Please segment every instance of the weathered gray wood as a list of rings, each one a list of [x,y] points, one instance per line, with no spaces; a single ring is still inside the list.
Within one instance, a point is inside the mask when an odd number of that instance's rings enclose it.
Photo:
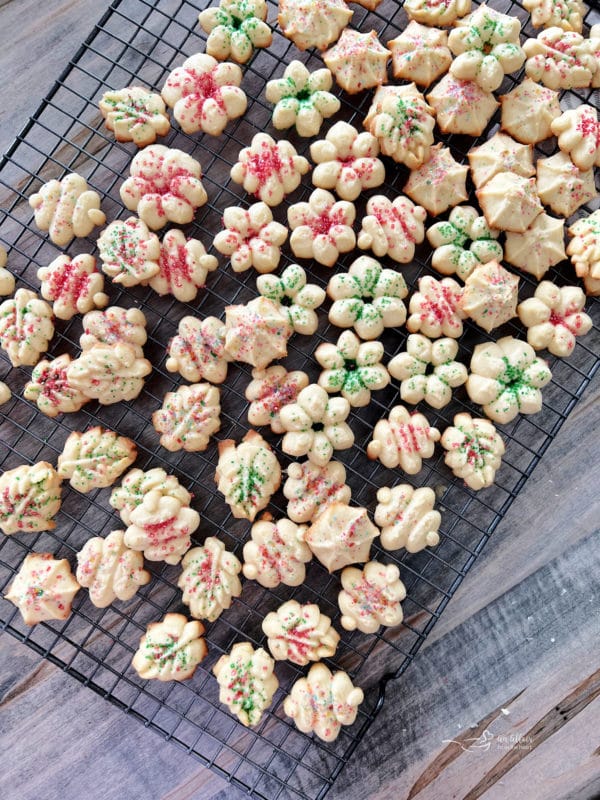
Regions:
[[[399,681],[389,684],[385,708],[330,794],[332,798],[410,798],[444,800],[451,798],[590,800],[600,793],[600,701],[598,697],[598,515],[597,478],[600,456],[592,431],[599,429],[600,378],[595,380],[440,620],[418,658]],[[224,798],[235,800],[242,795],[228,784],[8,636],[0,637],[0,745],[3,767],[0,771],[0,797],[6,800],[54,800],[138,798],[145,795],[173,800]],[[91,0],[10,0],[0,4],[2,82],[0,86],[0,148],[5,148],[105,6]],[[462,750],[487,730],[493,735],[489,748]],[[520,747],[509,751],[499,736],[526,736]]]

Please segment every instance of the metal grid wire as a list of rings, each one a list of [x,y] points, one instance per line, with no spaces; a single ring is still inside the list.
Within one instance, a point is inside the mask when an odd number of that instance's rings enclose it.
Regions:
[[[76,596],[72,617],[27,628],[11,603],[0,599],[0,627],[243,789],[263,798],[323,798],[382,705],[386,682],[406,669],[453,594],[589,382],[598,365],[600,332],[596,326],[566,361],[549,358],[554,380],[544,391],[544,410],[532,417],[520,417],[500,429],[508,449],[494,487],[475,494],[445,467],[441,447],[409,483],[434,487],[443,516],[440,546],[414,555],[373,549],[374,558],[399,564],[408,594],[403,625],[369,636],[345,632],[331,666],[345,668],[367,695],[354,725],[343,729],[337,741],[329,744],[300,733],[283,713],[281,701],[302,670],[284,662],[276,665],[280,686],[273,705],[254,730],[245,729],[220,705],[211,667],[238,640],[264,646],[261,624],[264,615],[290,597],[318,603],[322,611],[338,621],[339,578],[312,562],[304,585],[294,590],[282,586],[270,591],[246,580],[241,597],[208,630],[209,654],[192,679],[182,684],[140,681],[129,663],[147,623],[170,611],[184,610],[176,584],[180,568],[156,563],[147,565],[154,579],[130,601],[101,610],[91,604],[84,590]],[[96,105],[104,90],[138,83],[160,90],[169,71],[205,45],[196,15],[209,3],[198,0],[115,0],[58,80],[43,104],[7,153],[0,168],[0,239],[8,246],[10,267],[19,277],[19,285],[39,290],[36,270],[56,257],[56,250],[34,226],[26,198],[45,181],[78,170],[101,195],[108,220],[127,216],[117,193],[136,147],[115,142],[104,127]],[[139,468],[162,466],[191,490],[202,521],[195,543],[216,534],[240,557],[250,524],[233,518],[214,485],[215,443],[205,453],[168,452],[160,447],[149,416],[181,381],[164,369],[166,347],[184,314],[221,316],[224,304],[247,301],[256,295],[254,270],[238,276],[224,263],[208,278],[206,291],[192,304],[179,303],[140,286],[127,290],[109,286],[111,304],[140,306],[147,318],[149,339],[145,351],[155,368],[138,400],[106,407],[91,403],[78,413],[49,420],[21,395],[30,370],[11,369],[4,358],[4,378],[13,390],[13,399],[0,416],[0,463],[3,470],[44,459],[54,464],[70,431],[101,424],[137,441]],[[176,124],[164,143],[183,149],[201,161],[209,200],[185,231],[210,245],[226,206],[253,202],[229,178],[229,169],[256,131],[270,130],[270,106],[264,102],[264,85],[296,57],[313,69],[322,65],[319,56],[299,53],[275,28],[272,47],[258,52],[244,71],[243,87],[249,97],[248,112],[217,138],[183,135]],[[83,496],[67,487],[55,532],[1,538],[0,545],[0,591],[4,592],[28,551],[48,551],[70,559],[91,535],[105,535],[122,524],[108,505],[109,489]],[[335,454],[346,465],[354,503],[374,511],[376,488],[407,481],[404,474],[367,461],[365,451],[374,424],[399,401],[397,384],[375,393],[369,407],[352,411],[350,422],[357,439],[353,449]],[[243,365],[232,365],[222,393],[222,427],[216,439],[241,438],[248,429],[244,393],[251,371]],[[327,323],[327,302],[321,310],[317,337],[292,337],[285,365],[317,378],[320,371],[312,355],[319,341],[335,341],[340,332]],[[385,0],[374,13],[354,5],[353,26],[364,31],[375,29],[384,43],[406,27],[406,15],[395,0]],[[49,355],[77,354],[81,320],[58,323]],[[467,364],[475,343],[507,334],[525,336],[519,321],[507,324],[490,338],[467,322],[458,355]],[[438,412],[425,405],[421,410],[442,431],[460,409],[478,413],[461,387],[450,405]],[[372,193],[399,194],[408,174],[405,168],[386,160],[387,182],[357,202],[357,220]],[[343,117],[360,127],[371,99],[370,91],[352,99],[340,92]],[[497,114],[482,138],[443,136],[456,158],[463,161],[469,148],[490,136],[499,127]],[[414,262],[401,268],[411,289],[422,274],[429,274],[430,247],[419,246]],[[405,330],[387,330],[382,338],[387,360],[405,348]],[[490,0],[495,9],[519,16],[527,36],[535,35],[521,6],[509,0]],[[565,93],[563,105],[598,104],[598,97],[589,92]],[[288,205],[310,195],[310,178],[274,214],[283,223]],[[559,284],[575,282],[572,269],[566,261],[547,276]],[[313,281],[325,286],[333,271],[313,264],[309,269]],[[290,462],[269,430],[260,431],[276,450],[283,468]],[[534,293],[535,279],[521,274],[521,299]],[[285,501],[280,491],[269,508],[276,517],[285,515]],[[95,241],[77,241],[68,253],[89,252]],[[309,141],[288,135],[301,153],[307,153]],[[553,139],[536,148],[544,156],[556,151]],[[339,270],[345,270],[357,253],[340,258]],[[277,4],[269,0],[269,21],[274,25]],[[590,312],[598,322],[600,304],[592,301]],[[508,76],[500,91],[508,91],[517,82]],[[588,12],[587,26],[600,20],[597,12]],[[287,248],[280,268],[291,262]]]

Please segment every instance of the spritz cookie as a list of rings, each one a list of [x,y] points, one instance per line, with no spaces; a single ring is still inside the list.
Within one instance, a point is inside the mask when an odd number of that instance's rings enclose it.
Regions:
[[[420,552],[423,548],[436,546],[440,541],[439,530],[441,522],[441,513],[434,508],[436,498],[434,490],[426,486],[415,489],[408,484],[399,484],[392,488],[383,487],[377,491],[377,504],[374,516],[375,523],[381,528],[381,545],[388,550],[406,549],[410,553]]]
[[[422,469],[422,460],[433,455],[436,443],[440,438],[439,430],[430,426],[424,415],[416,412],[410,413],[402,404],[392,408],[387,419],[380,420],[375,426],[372,439],[367,448],[367,454],[370,459],[379,459],[384,466],[391,469],[399,467],[408,474],[416,474]]]
[[[215,475],[218,490],[222,493],[235,518],[253,521],[258,513],[267,506],[272,496],[278,490],[281,480],[281,469],[278,461],[269,444],[255,430],[250,430],[238,445],[231,439],[219,441],[219,459]]]
[[[217,269],[218,262],[215,256],[207,254],[202,243],[196,239],[187,239],[181,230],[171,230],[165,234],[162,241],[159,262],[159,270],[148,282],[151,288],[155,290],[159,295],[171,294],[178,300],[182,302],[190,302],[195,299],[199,290],[205,287],[208,273]]]
[[[207,53],[198,53],[187,58],[181,66],[174,69],[168,76],[161,93],[163,99],[168,106],[173,109],[173,115],[184,132],[190,134],[201,132],[217,137],[222,133],[229,121],[242,116],[247,109],[247,100],[245,92],[240,88],[242,73],[239,66],[230,62],[220,62]]]
[[[339,392],[354,407],[362,407],[368,405],[371,399],[371,392],[385,388],[390,383],[390,377],[387,369],[381,362],[384,355],[383,345],[377,341],[361,342],[352,331],[346,330],[338,338],[337,343],[322,342],[317,348],[314,355],[323,370],[319,377],[318,384],[330,394]]]
[[[231,177],[234,182],[242,185],[246,192],[255,196],[269,206],[278,206],[286,195],[291,193],[300,185],[301,177],[309,171],[309,164],[306,158],[300,156],[288,140],[276,141],[266,133],[258,133],[253,137],[250,146],[243,148],[238,155],[238,160],[231,170]]]
[[[356,237],[352,227],[355,220],[355,205],[348,201],[338,200],[328,191],[317,188],[312,193],[307,202],[303,201],[290,206],[287,211],[288,223],[292,232],[289,243],[295,257],[312,259],[330,268],[339,260],[340,254],[351,251],[356,246]]]
[[[349,94],[355,94],[387,82],[387,65],[392,53],[380,42],[375,30],[363,33],[353,29],[346,28],[336,43],[323,53],[323,60],[335,77],[337,84]]]
[[[322,50],[337,39],[352,17],[353,13],[343,0],[280,0],[279,5],[278,23],[284,35],[294,43],[299,50],[305,50],[313,47]]]
[[[80,339],[80,346],[83,351],[89,350],[97,344],[107,344],[113,346],[121,342],[130,345],[140,357],[144,354],[142,348],[147,339],[145,314],[138,308],[124,308],[116,306],[112,306],[103,311],[98,310],[89,312],[83,317],[83,333]]]
[[[47,530],[53,530],[56,526],[54,519],[61,506],[61,478],[49,463],[42,461],[32,465],[23,465],[11,470],[4,471],[0,476],[0,528],[4,534],[9,535],[20,532],[31,533]]]
[[[340,462],[332,460],[323,466],[319,466],[308,461],[291,463],[287,469],[288,477],[283,488],[283,493],[288,501],[287,512],[290,519],[298,523],[307,523],[314,520],[331,504],[337,502],[345,504],[349,504],[351,497],[351,489],[346,483],[346,471],[344,465]]]
[[[446,428],[440,442],[446,451],[445,462],[455,476],[461,478],[472,489],[476,491],[491,486],[494,482],[496,472],[499,468],[505,451],[505,446],[494,425],[488,419],[474,418],[469,413],[460,413],[454,416],[454,425]]]
[[[72,574],[69,562],[65,559],[57,560],[49,553],[30,553],[25,558],[19,570],[4,597],[19,609],[25,624],[31,626],[43,621],[55,619],[66,620],[71,612],[71,604],[80,587]]]
[[[589,332],[593,324],[590,316],[583,311],[586,299],[584,292],[579,287],[573,286],[559,287],[549,281],[543,281],[537,288],[534,295],[520,303],[517,310],[520,319],[527,329],[527,341],[535,350],[546,349],[556,357],[568,357],[573,351],[577,337],[582,336]]]
[[[385,564],[375,561],[369,561],[361,570],[354,567],[346,567],[341,574],[342,591],[338,595],[338,603],[342,614],[340,621],[343,628],[350,631],[358,630],[364,633],[375,633],[381,625],[393,628],[402,622],[403,616],[401,602],[406,596],[406,590],[399,576],[399,568],[394,564]]]
[[[592,40],[584,38],[580,33],[573,31],[564,31],[561,27],[554,26],[541,31],[536,38],[527,39],[522,47],[526,56],[525,69],[527,76],[551,89],[563,89],[584,88],[589,86],[598,70],[598,63],[594,53]]]
[[[212,668],[220,687],[219,698],[244,726],[254,726],[259,723],[266,708],[270,707],[273,696],[279,685],[278,680],[274,673],[274,661],[261,647],[255,650],[249,642],[235,643],[230,652],[223,655]]]
[[[329,505],[312,523],[305,536],[305,540],[315,556],[331,573],[350,564],[367,561],[373,540],[379,535],[379,530],[370,520],[365,508],[337,502]]]
[[[155,143],[157,136],[166,136],[170,129],[170,122],[164,102],[160,95],[140,86],[132,86],[118,90],[105,91],[99,103],[99,108],[104,118],[107,129],[114,132],[116,140],[120,142],[132,141],[140,148]]]
[[[225,352],[228,359],[250,364],[257,368],[266,368],[273,360],[287,356],[287,342],[293,331],[289,318],[280,305],[265,297],[259,296],[245,305],[226,306]]]
[[[531,144],[523,144],[502,133],[497,133],[477,147],[473,147],[469,150],[468,155],[472,179],[477,189],[481,188],[492,178],[499,173],[510,172],[525,178],[529,178],[535,175],[535,168],[533,164],[533,149]]]
[[[499,97],[502,106],[501,119],[501,129],[509,134],[519,142],[527,144],[534,144],[553,136],[551,127],[553,120],[560,116],[561,112],[559,101],[559,93],[538,83],[528,77],[505,95]]]
[[[476,137],[481,135],[487,126],[499,105],[493,94],[481,88],[475,81],[461,79],[451,74],[444,76],[426,96],[427,101],[434,110],[438,127],[444,133],[462,134]]]
[[[313,556],[308,546],[304,541],[306,526],[297,524],[285,518],[273,522],[267,514],[251,527],[251,538],[243,547],[243,573],[246,578],[254,580],[266,588],[274,588],[280,584],[294,587],[303,584],[306,574],[306,565]]]
[[[153,371],[150,361],[140,356],[132,346],[123,342],[113,345],[97,344],[81,353],[66,369],[67,383],[90,399],[96,399],[102,405],[114,404],[123,400],[130,401],[139,395],[144,385],[144,379]]]
[[[83,433],[75,431],[69,435],[58,458],[57,471],[61,479],[68,479],[73,488],[84,493],[96,488],[104,488],[111,485],[134,461],[138,452],[133,441],[112,431],[96,426]]]
[[[558,143],[560,150],[568,155],[573,163],[581,170],[587,170],[595,166],[600,166],[600,126],[597,111],[593,106],[582,104],[576,108],[565,111],[551,123],[552,133],[558,137]]]
[[[129,548],[143,553],[145,558],[150,561],[164,561],[169,564],[178,564],[191,545],[191,536],[198,527],[200,522],[199,514],[186,503],[182,503],[179,498],[163,494],[157,489],[145,494],[141,502],[130,513],[130,523],[125,532],[124,541]]]
[[[102,271],[113,279],[114,283],[129,287],[140,284],[145,284],[158,273],[161,248],[157,235],[150,232],[146,223],[135,217],[130,217],[125,220],[115,220],[103,232],[98,241],[99,256],[102,263]]]
[[[561,151],[548,158],[540,158],[537,162],[537,189],[540,200],[557,214],[567,218],[573,215],[578,208],[599,196],[596,188],[593,168],[583,170],[576,166],[566,154]]]
[[[375,195],[369,198],[366,207],[366,214],[363,218],[358,236],[357,243],[360,249],[371,249],[377,259],[387,255],[396,262],[407,263],[413,259],[416,245],[422,242],[425,234],[424,223],[427,213],[421,206],[415,206],[412,201],[401,195],[392,200],[382,195]]]
[[[46,352],[50,341],[54,335],[54,329],[52,309],[48,303],[38,297],[36,293],[20,287],[12,298],[4,300],[0,305],[0,348],[6,352],[10,361],[13,366],[34,366],[38,361],[42,353]]]
[[[578,277],[583,280],[587,293],[591,295],[600,295],[600,211],[596,211],[586,217],[582,217],[569,227],[568,232],[571,239],[567,248],[567,253],[570,257]]]
[[[215,537],[207,537],[202,546],[193,548],[187,552],[182,561],[182,572],[178,581],[178,587],[183,591],[182,602],[188,606],[193,617],[211,622],[215,621],[223,611],[229,608],[234,598],[241,594],[242,588],[238,575],[243,567],[234,554],[226,550],[224,543]]]
[[[322,613],[317,605],[308,603],[302,605],[293,599],[282,604],[277,610],[266,615],[262,624],[263,631],[267,637],[268,647],[275,660],[288,660],[303,667],[312,661],[319,661],[323,658],[329,658],[334,655],[340,636],[332,626],[330,617]]]
[[[272,43],[272,31],[266,22],[267,14],[267,0],[220,0],[219,5],[205,9],[199,16],[199,23],[208,36],[205,52],[221,61],[230,58],[241,64],[245,64],[251,57],[255,49],[267,47]]]
[[[190,385],[182,385],[174,392],[167,392],[164,398],[162,407],[152,414],[152,423],[156,431],[160,436],[160,445],[172,452],[183,449],[189,452],[203,451],[207,448],[211,436],[220,429],[220,392],[218,388],[208,383],[199,383]]]
[[[563,261],[566,257],[564,238],[565,219],[558,219],[542,212],[535,218],[531,224],[523,233],[507,232],[505,240],[505,258],[507,262],[532,275],[538,280],[542,278],[549,268]]]
[[[198,621],[188,621],[186,617],[180,614],[168,613],[161,621],[150,623],[140,641],[139,647],[132,660],[132,666],[142,679],[156,679],[160,681],[181,681],[190,678],[194,673],[198,665],[207,655],[208,650],[204,637],[204,626]]]
[[[79,411],[90,398],[70,383],[67,374],[68,368],[72,362],[69,354],[64,354],[54,359],[40,361],[33,369],[30,380],[26,384],[23,391],[23,396],[28,400],[35,402],[39,410],[49,417],[55,417],[62,413],[71,413]]]
[[[58,319],[69,320],[77,313],[84,314],[96,307],[101,308],[108,304],[109,298],[103,291],[104,287],[104,279],[101,273],[97,270],[95,257],[82,253],[72,259],[66,255],[59,256],[46,267],[42,267],[37,271],[37,276],[41,283],[40,291],[43,298],[53,304],[53,313]]]
[[[453,157],[449,149],[440,143],[430,148],[428,160],[421,167],[412,170],[403,190],[412,200],[425,208],[430,215],[435,216],[468,199],[466,188],[467,166],[459,164]]]
[[[272,431],[279,434],[284,432],[279,415],[282,407],[297,400],[298,395],[309,383],[309,377],[303,371],[294,371],[288,372],[281,364],[263,369],[254,369],[252,373],[252,380],[245,389],[245,397],[251,403],[248,412],[248,422],[254,427],[270,425]]]
[[[76,578],[81,587],[88,588],[91,602],[98,608],[105,608],[117,599],[123,601],[130,600],[136,593],[139,587],[149,583],[151,576],[149,572],[143,569],[143,555],[127,547],[123,542],[124,533],[121,529],[110,533],[105,538],[95,537],[89,539],[77,554],[77,565]]]
[[[185,380],[196,383],[206,380],[214,384],[221,384],[227,376],[229,358],[225,351],[225,324],[214,316],[207,317],[203,320],[190,316],[185,316],[180,321],[177,335],[170,340],[168,347],[168,356],[165,365],[168,372],[178,372]]]
[[[316,311],[324,302],[326,295],[325,291],[315,284],[307,283],[307,278],[305,270],[297,264],[291,264],[283,271],[279,277],[272,275],[261,275],[257,280],[257,288],[260,294],[279,305],[281,313],[287,316],[290,324],[295,333],[306,335],[313,335],[317,330],[319,321]]]
[[[523,7],[530,12],[532,25],[537,28],[541,27],[545,28],[557,26],[566,31],[575,31],[581,34],[583,25],[583,19],[586,9],[582,0],[523,0]]]
[[[302,62],[294,60],[286,68],[282,77],[267,82],[265,93],[266,99],[274,105],[272,117],[273,126],[278,130],[284,130],[295,126],[298,136],[311,137],[318,134],[324,119],[328,118],[340,110],[340,100],[330,92],[333,81],[329,69],[320,69],[310,73]]]
[[[223,214],[223,230],[219,231],[213,240],[214,247],[221,253],[229,257],[232,270],[237,273],[243,272],[253,267],[261,274],[272,272],[278,267],[281,256],[281,247],[287,239],[288,231],[286,227],[273,219],[273,215],[268,205],[263,202],[252,204],[247,210],[240,207],[227,207]]]
[[[478,325],[489,333],[494,329],[516,316],[516,307],[518,300],[519,277],[508,271],[496,259],[475,268],[466,280],[461,303],[462,310]]]
[[[427,87],[448,70],[452,60],[452,56],[448,47],[448,35],[446,31],[423,25],[413,19],[399,36],[387,43],[388,47],[392,54],[392,70],[395,78],[413,82],[421,86]]]
[[[463,320],[466,315],[462,307],[462,301],[464,290],[453,278],[445,278],[438,280],[430,276],[424,276],[418,280],[418,291],[412,295],[409,304],[409,316],[406,323],[407,329],[412,333],[419,332],[430,338],[448,337],[457,338],[461,336],[463,331]]]
[[[88,236],[96,226],[105,225],[106,217],[100,208],[100,196],[96,191],[90,190],[84,177],[72,172],[59,181],[55,179],[43,184],[41,188],[29,198],[29,204],[34,211],[36,226],[43,231],[47,231],[52,242],[60,247],[66,247],[73,239]]]
[[[505,231],[524,232],[543,210],[538,193],[538,188],[534,178],[526,178],[512,172],[500,172],[491,177],[482,187],[476,190],[477,198],[488,224],[492,228]]]
[[[130,175],[120,187],[120,197],[127,209],[137,212],[139,217],[152,230],[160,229],[170,222],[180,225],[188,224],[193,220],[196,209],[206,203],[208,198],[201,181],[202,176],[200,163],[188,154],[177,149],[155,144],[141,150],[133,159],[130,166]]]
[[[472,206],[457,206],[451,212],[447,221],[440,221],[428,228],[426,235],[430,244],[434,249],[431,264],[441,274],[448,276],[455,274],[464,281],[478,265],[495,259],[500,261],[503,257],[503,248],[497,240],[499,233],[489,227],[484,217]]]
[[[139,469],[132,469],[125,475],[120,486],[113,489],[109,501],[111,506],[118,511],[124,524],[129,526],[131,519],[131,512],[141,504],[146,494],[152,491],[158,491],[161,495],[177,498],[184,506],[190,504],[192,496],[179,482],[176,476],[168,474],[161,468],[153,468],[147,471]]]
[[[471,0],[405,0],[404,8],[409,18],[430,26],[436,25],[443,26],[451,26],[460,18],[471,12]]]

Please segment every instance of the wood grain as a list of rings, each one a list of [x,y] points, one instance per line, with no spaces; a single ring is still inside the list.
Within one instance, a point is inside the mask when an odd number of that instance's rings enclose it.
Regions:
[[[330,793],[331,800],[356,800],[482,798],[490,800],[589,800],[600,795],[600,741],[598,577],[599,572],[597,479],[600,457],[594,432],[600,427],[600,378],[596,379],[562,430],[433,631],[421,653],[401,679],[388,685],[385,708]],[[118,800],[146,796],[176,800],[243,797],[239,792],[170,743],[163,740],[6,635],[0,638],[0,751],[3,755],[0,790],[2,800],[97,800]],[[0,29],[2,33],[0,107],[4,109],[0,131],[0,148],[4,150],[105,6],[91,0],[11,0],[0,3]]]

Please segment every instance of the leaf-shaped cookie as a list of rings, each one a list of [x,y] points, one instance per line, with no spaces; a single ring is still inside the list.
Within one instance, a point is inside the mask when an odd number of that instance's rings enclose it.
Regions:
[[[112,431],[96,426],[83,433],[75,431],[70,434],[58,459],[57,472],[62,479],[69,478],[71,486],[81,492],[87,492],[94,488],[103,488],[112,484],[135,459],[137,452],[134,442]]]

